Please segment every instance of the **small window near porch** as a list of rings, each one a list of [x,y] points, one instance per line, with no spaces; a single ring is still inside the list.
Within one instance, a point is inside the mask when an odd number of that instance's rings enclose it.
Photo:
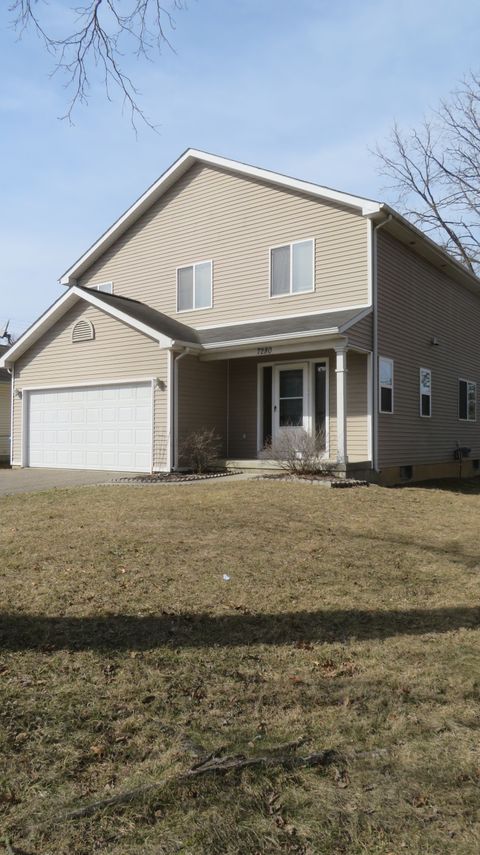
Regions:
[[[431,417],[432,411],[432,373],[430,369],[420,368],[420,417]]]
[[[393,413],[393,376],[394,364],[392,359],[383,357],[379,357],[379,407],[380,413],[385,413],[389,414]]]

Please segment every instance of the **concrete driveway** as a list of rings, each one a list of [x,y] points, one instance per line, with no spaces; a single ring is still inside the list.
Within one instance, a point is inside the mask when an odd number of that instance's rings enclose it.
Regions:
[[[0,496],[41,491],[56,488],[60,489],[86,485],[103,484],[110,482],[130,473],[118,472],[109,472],[93,470],[41,469],[12,469],[0,468]]]

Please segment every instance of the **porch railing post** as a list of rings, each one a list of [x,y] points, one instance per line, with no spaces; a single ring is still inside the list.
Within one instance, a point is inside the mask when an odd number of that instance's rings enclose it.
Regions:
[[[335,347],[336,355],[336,381],[337,403],[337,463],[342,464],[347,463],[347,357],[347,350],[346,345],[342,343]]]

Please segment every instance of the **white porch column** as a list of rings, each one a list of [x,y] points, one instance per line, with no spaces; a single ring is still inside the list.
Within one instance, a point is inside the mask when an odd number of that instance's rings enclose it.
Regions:
[[[337,463],[342,464],[347,463],[347,352],[346,345],[342,343],[335,347],[336,355],[336,381],[337,403]]]

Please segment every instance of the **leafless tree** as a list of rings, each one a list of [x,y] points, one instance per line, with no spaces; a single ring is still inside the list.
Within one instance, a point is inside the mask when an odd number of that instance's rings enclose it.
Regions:
[[[418,128],[405,133],[395,124],[389,143],[385,148],[378,146],[376,152],[379,159],[381,172],[393,180],[392,188],[397,192],[397,205],[409,219],[443,245],[446,250],[471,271],[480,273],[480,77],[471,72],[449,97],[441,102],[439,108],[428,116]]]
[[[138,118],[153,127],[139,103],[139,91],[125,69],[125,56],[129,52],[148,61],[166,45],[173,50],[168,34],[175,29],[174,12],[186,8],[186,0],[167,0],[168,6],[162,5],[161,0],[82,0],[67,0],[63,22],[48,23],[48,8],[46,0],[10,0],[9,10],[14,27],[20,36],[28,29],[33,29],[40,38],[53,59],[53,73],[63,74],[66,86],[72,93],[64,117],[71,121],[76,105],[89,102],[92,75],[99,73],[104,83],[107,99],[111,100],[112,88],[119,90],[134,127]]]

